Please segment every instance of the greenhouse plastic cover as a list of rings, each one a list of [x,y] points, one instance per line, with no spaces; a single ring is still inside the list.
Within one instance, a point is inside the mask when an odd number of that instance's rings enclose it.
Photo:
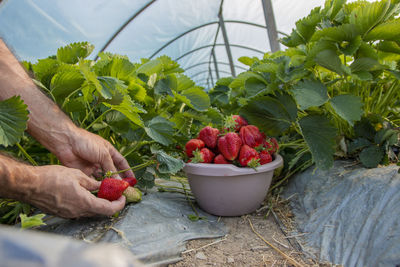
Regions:
[[[221,9],[233,61],[235,74],[242,72],[248,68],[237,60],[240,56],[259,57],[271,50],[263,7],[263,0],[226,0],[222,1],[212,0],[137,0],[133,1],[123,0],[89,0],[85,1],[75,0],[3,0],[0,4],[0,35],[14,51],[20,60],[34,61],[56,54],[57,48],[73,42],[87,41],[95,45],[95,49],[90,58],[94,59],[101,50],[129,56],[130,60],[136,62],[143,58],[152,58],[162,55],[167,55],[178,62],[185,71],[198,85],[210,88],[216,82],[217,76],[212,57],[212,51],[214,46],[219,77],[232,76],[222,31],[219,26],[219,13]],[[278,37],[291,33],[296,21],[309,13],[312,8],[323,5],[324,0],[297,1],[287,0],[271,0]],[[159,49],[180,35],[182,36],[158,52]]]

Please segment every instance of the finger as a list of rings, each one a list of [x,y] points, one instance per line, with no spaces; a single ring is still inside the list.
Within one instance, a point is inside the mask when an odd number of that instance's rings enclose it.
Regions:
[[[102,162],[100,162],[102,168],[105,173],[108,173],[106,172],[110,171],[114,173],[117,172],[116,167],[115,167],[112,159],[110,154],[107,153],[107,154],[102,157]],[[115,178],[119,177],[119,175],[113,175],[114,179]]]
[[[82,177],[79,182],[81,186],[89,191],[94,191],[99,189],[101,182],[86,176],[82,176]]]
[[[100,198],[96,198],[96,197],[92,195],[91,212],[102,215],[111,216],[113,215],[124,208],[126,200],[125,196],[122,196],[118,199],[114,201],[109,201],[105,199]]]
[[[130,167],[127,161],[115,148],[111,146],[110,151],[111,156],[114,163],[117,168],[118,169],[120,170],[129,169]],[[125,171],[123,174],[124,177],[135,177],[133,171],[131,170],[127,170],[129,171]]]

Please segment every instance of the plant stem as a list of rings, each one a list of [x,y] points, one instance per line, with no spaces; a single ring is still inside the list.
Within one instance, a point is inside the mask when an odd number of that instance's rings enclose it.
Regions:
[[[18,143],[16,144],[19,149],[24,155],[32,165],[37,166],[39,165],[35,162],[35,161],[26,151],[20,144],[21,143]]]
[[[101,119],[102,119],[102,118],[104,115],[114,109],[109,109],[104,112],[98,117],[88,126],[85,128],[87,130],[92,127],[95,123]]]
[[[115,172],[111,172],[106,174],[106,177],[109,177],[113,175],[119,174],[125,172],[129,170],[136,171],[146,167],[154,164],[158,162],[156,160],[152,160],[145,163],[140,164],[127,169],[122,170]]]

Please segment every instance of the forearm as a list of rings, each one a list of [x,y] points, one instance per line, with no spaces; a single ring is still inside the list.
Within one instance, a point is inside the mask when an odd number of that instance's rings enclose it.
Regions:
[[[29,112],[28,131],[31,135],[53,153],[55,153],[58,147],[64,143],[69,143],[68,139],[77,128],[73,123],[62,111],[57,105],[40,91],[35,85],[24,69],[7,47],[4,42],[0,38],[0,100],[7,99],[18,94],[23,99],[25,104],[27,104]]]
[[[35,190],[33,186],[37,178],[34,173],[33,169],[34,167],[19,162],[3,155],[0,155],[0,198],[9,198],[19,200],[24,200],[28,199],[33,192]]]

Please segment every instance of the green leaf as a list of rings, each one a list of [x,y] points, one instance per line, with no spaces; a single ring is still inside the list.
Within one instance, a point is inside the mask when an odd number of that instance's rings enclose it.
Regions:
[[[160,173],[164,173],[175,174],[183,168],[184,164],[182,160],[170,156],[163,151],[158,151],[156,155],[157,155],[157,160],[159,164],[158,166],[158,170]]]
[[[55,75],[53,77],[51,81],[50,88],[52,94],[55,98],[58,103],[62,103],[69,94],[80,88],[85,80],[83,76],[80,71],[76,70],[71,70],[69,71],[65,71],[59,72]]]
[[[176,79],[173,79],[176,77],[170,76],[166,76],[168,77],[159,80],[155,83],[154,88],[154,92],[155,94],[164,95],[170,95],[172,98],[174,95],[172,91],[172,90],[176,88]]]
[[[380,64],[379,63],[376,59],[367,57],[364,57],[360,58],[356,58],[350,66],[350,68],[352,72],[369,71],[375,69],[373,68]]]
[[[107,76],[99,76],[101,77],[97,77],[97,78],[100,83],[102,87],[102,92],[107,92],[107,96],[111,94],[111,98],[106,98],[106,102],[114,105],[118,105],[119,104],[123,101],[124,97],[127,93],[128,92],[127,87],[124,83],[124,82],[116,78]]]
[[[360,149],[361,149],[370,145],[371,145],[371,142],[368,140],[364,138],[358,138],[349,143],[348,150],[349,153],[353,153]]]
[[[365,41],[385,40],[388,41],[395,41],[400,39],[400,19],[395,19],[397,20],[392,20],[385,23],[383,23],[377,26],[368,33],[364,38]]]
[[[397,138],[399,133],[396,131],[392,129],[386,128],[379,130],[376,134],[374,138],[375,143],[378,144],[383,144],[384,142],[393,138],[395,141]],[[395,144],[396,143],[392,143],[391,145]],[[394,139],[393,137],[394,135]]]
[[[347,72],[346,68],[342,63],[339,57],[336,52],[336,51],[328,49],[329,50],[324,50],[316,54],[315,61],[318,64],[323,67],[327,69],[335,72],[339,74],[339,75],[343,75]]]
[[[229,103],[229,94],[230,90],[228,86],[222,85],[216,85],[213,90],[212,89],[209,93],[210,99],[212,104],[216,104],[217,106],[221,105],[225,105]]]
[[[376,133],[376,131],[369,120],[365,118],[362,118],[361,120],[355,123],[354,128],[355,133],[357,136],[365,138],[371,141],[373,141]]]
[[[275,98],[267,96],[265,96],[250,101],[247,106],[243,107],[240,111],[240,115],[246,118],[250,124],[256,125],[264,132],[268,135],[275,136],[280,135],[290,127],[293,120],[293,116],[292,112],[287,110],[286,107]]]
[[[90,55],[93,50],[94,50],[94,46],[93,45],[88,43],[89,42],[76,42],[78,43],[73,43],[63,47],[60,47],[57,51],[57,60],[61,61],[62,62],[70,64],[74,64],[78,62],[80,60],[78,59],[83,59]]]
[[[382,160],[384,156],[384,151],[382,147],[373,145],[363,149],[360,154],[360,160],[363,165],[368,168],[374,168],[378,166],[378,165]]]
[[[181,95],[187,98],[190,102],[194,109],[198,111],[203,111],[207,110],[210,106],[210,98],[208,94],[200,87],[192,87],[181,92]]]
[[[45,214],[38,214],[33,216],[29,216],[29,217],[25,214],[20,214],[21,224],[21,228],[23,229],[27,229],[43,225],[47,225],[42,220],[45,216]]]
[[[54,59],[48,58],[44,59],[39,59],[37,63],[31,66],[34,72],[35,78],[41,82],[46,88],[50,88],[50,83],[52,78],[57,72],[58,67],[60,66],[60,62]]]
[[[143,109],[140,105],[136,103],[131,99],[129,95],[124,95],[123,100],[120,104],[116,105],[111,104],[103,102],[104,105],[111,108],[111,109],[116,110],[120,112],[126,116],[129,120],[139,126],[144,127],[143,121],[142,120],[138,113],[147,113],[147,111]]]
[[[292,97],[292,96],[284,92],[282,93],[278,93],[276,94],[276,98],[279,102],[279,103],[283,105],[288,114],[291,121],[296,121],[297,117],[297,107],[296,103]]]
[[[181,92],[182,91],[190,88],[195,86],[195,83],[187,76],[183,74],[176,74],[177,86],[176,90],[177,92]]]
[[[256,62],[260,61],[259,60],[258,58],[254,57],[251,58],[246,56],[243,56],[238,58],[238,61],[244,64],[244,65],[251,66]]]
[[[90,64],[89,62],[86,62],[82,60],[80,61],[79,62],[79,67],[89,86],[93,87],[103,98],[107,99],[111,99],[112,97],[112,93],[107,87],[102,85],[97,76],[95,72],[91,69]]]
[[[312,37],[311,41],[317,41],[321,39],[322,38],[329,40],[335,41],[337,42],[350,41],[354,39],[359,35],[359,31],[356,25],[352,24],[344,24],[337,26],[333,27],[325,28],[314,33]]]
[[[27,107],[21,99],[20,96],[14,96],[10,98],[2,101],[0,101],[0,144],[6,147],[18,143],[27,127],[28,113]]]
[[[245,81],[245,84],[246,96],[249,98],[253,97],[261,93],[265,93],[267,91],[267,87],[265,83],[256,78],[252,77]]]
[[[158,59],[153,59],[140,66],[137,70],[137,73],[143,73],[147,75],[147,76],[151,76],[152,74],[157,73],[161,71],[163,66],[162,61]]]
[[[173,137],[174,132],[174,128],[173,128],[175,124],[160,116],[158,116],[154,118],[146,123],[146,127],[144,128],[148,136],[150,137],[157,142],[166,146],[171,145],[174,141]]]
[[[299,124],[301,129],[302,134],[312,154],[313,160],[318,168],[325,169],[329,169],[333,164],[333,157],[335,150],[335,140],[337,129],[331,125],[327,117],[319,115],[309,115],[299,120]]]
[[[344,95],[339,95],[334,97],[330,99],[330,103],[334,109],[337,114],[345,120],[351,125],[356,121],[360,120],[363,113],[363,109],[362,108],[363,104],[360,97],[353,95],[346,95],[342,94]]]
[[[377,25],[384,19],[387,12],[390,6],[390,0],[385,0],[381,1],[377,1],[372,3],[365,3],[361,5],[354,9],[350,15],[349,22],[358,26],[362,35],[367,33]]]
[[[357,36],[357,37],[350,41],[346,43],[347,42],[342,43],[340,47],[339,48],[342,53],[349,56],[353,56],[359,48],[362,42],[362,40],[361,36]]]
[[[400,45],[397,43],[393,41],[381,41],[383,42],[379,42],[378,47],[377,45],[378,50],[385,52],[391,53],[400,54]]]
[[[277,64],[274,62],[267,62],[269,63],[264,63],[256,66],[253,68],[251,69],[254,71],[265,72],[269,73],[273,73],[277,72],[278,68],[278,64]]]
[[[328,99],[327,89],[324,84],[317,80],[305,80],[297,83],[292,91],[296,100],[297,104],[304,110],[310,107],[316,106],[320,106],[327,102],[329,98]]]
[[[248,72],[243,72],[238,75],[229,85],[230,88],[239,88],[244,86],[247,79],[251,78],[255,78],[260,80],[266,82],[264,78],[259,74],[255,73],[251,71],[246,71]]]
[[[334,20],[343,7],[346,1],[347,0],[327,0],[329,1],[325,1],[325,6],[323,11],[325,12],[326,16],[327,16],[332,20]]]
[[[147,95],[147,91],[146,90],[143,86],[136,82],[137,81],[131,80],[128,86],[129,95],[135,99],[143,103]]]

